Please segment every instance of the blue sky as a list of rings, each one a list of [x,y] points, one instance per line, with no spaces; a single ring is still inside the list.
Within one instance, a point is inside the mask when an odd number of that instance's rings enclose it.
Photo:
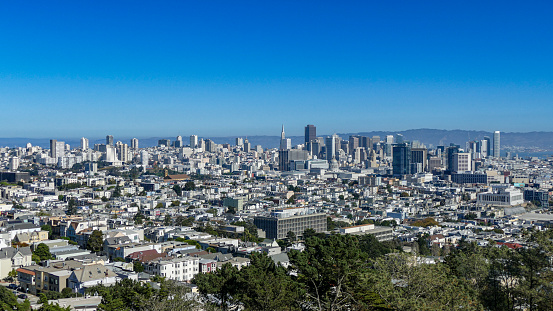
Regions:
[[[553,112],[553,5],[548,2],[482,1],[213,1],[3,1],[0,7],[0,137],[71,137],[112,135],[130,137],[191,135],[212,136],[278,135],[283,123],[288,135],[302,135],[305,124],[315,124],[320,134],[420,128],[498,130],[506,132],[553,131],[551,116]]]

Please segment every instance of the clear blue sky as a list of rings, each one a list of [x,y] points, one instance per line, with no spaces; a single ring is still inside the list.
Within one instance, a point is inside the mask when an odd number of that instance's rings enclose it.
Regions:
[[[549,1],[275,1],[2,1],[0,5],[0,137],[69,137],[114,135],[129,137],[190,135],[211,136],[255,135],[279,135],[281,123],[289,135],[302,135],[305,124],[315,124],[320,134],[422,128],[518,131],[553,131],[553,5]]]

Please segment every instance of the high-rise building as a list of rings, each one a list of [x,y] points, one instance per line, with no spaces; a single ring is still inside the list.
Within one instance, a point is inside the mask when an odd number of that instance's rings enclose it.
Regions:
[[[501,155],[500,150],[500,131],[495,131],[493,137],[493,156],[496,158],[500,158]]]
[[[453,155],[453,169],[450,171],[454,171],[458,173],[467,172],[472,171],[472,166],[471,153],[457,153]]]
[[[397,176],[402,175],[411,174],[411,149],[408,144],[403,143],[401,144],[396,144],[392,145],[392,156],[393,174]]]
[[[423,148],[412,148],[411,151],[411,163],[420,163],[421,165],[421,170],[423,171],[427,171],[428,167],[428,160],[427,162],[428,154],[427,149]]]
[[[316,232],[321,232],[326,231],[326,214],[317,212],[306,208],[297,208],[293,209],[286,209],[274,210],[270,215],[264,216],[258,216],[254,217],[254,224],[260,229],[265,230],[267,239],[285,239],[289,231],[294,232],[297,237],[302,237],[305,229],[312,229]]]
[[[198,146],[198,136],[196,135],[191,135],[190,138],[190,147],[193,148],[197,148]]]
[[[163,147],[161,146],[169,147],[170,145],[170,140],[168,139],[161,139],[159,140],[158,141],[158,147]]]
[[[129,149],[127,144],[123,144],[122,142],[117,142],[116,146],[118,159],[122,162],[124,163],[129,162],[130,159],[129,154]]]
[[[448,147],[447,147],[445,151],[446,155],[446,160],[447,168],[446,168],[448,172],[453,172],[454,170],[454,155],[458,153],[459,153],[460,146],[452,144]]]
[[[174,146],[175,148],[179,148],[183,147],[183,145],[182,136],[177,136],[175,142],[174,141]]]
[[[54,139],[55,140],[50,140],[50,157],[56,159],[63,156],[65,153],[65,143],[61,141],[58,141]]]
[[[333,136],[327,136],[325,140],[326,152],[326,160],[330,163],[334,158],[335,160],[336,148],[336,139],[337,135],[335,134],[331,135]]]
[[[305,128],[305,142],[306,144],[316,139],[316,127],[313,125],[307,125]]]
[[[131,148],[135,150],[137,150],[139,146],[139,142],[137,138],[133,138],[132,140],[131,138]]]
[[[307,150],[291,149],[289,150],[279,150],[279,170],[284,171],[289,171],[291,170],[290,165],[291,162],[296,161],[306,161],[308,158],[308,154]]]
[[[113,136],[111,135],[107,135],[106,138],[106,145],[111,146],[113,146]]]
[[[491,139],[489,137],[485,136],[481,141],[481,151],[482,157],[486,158],[492,155],[491,143]]]
[[[237,137],[236,140],[236,146],[243,146],[244,143],[243,138],[239,137]]]
[[[249,142],[247,138],[244,140],[243,147],[243,148],[245,152],[249,152],[251,150],[252,146],[250,142]]]
[[[280,144],[280,150],[287,150],[291,149],[291,139],[287,139],[285,138],[285,134],[283,124],[282,127]]]
[[[81,145],[82,146],[80,146],[82,150],[88,150],[89,148],[89,140],[86,138],[82,137],[80,141]]]

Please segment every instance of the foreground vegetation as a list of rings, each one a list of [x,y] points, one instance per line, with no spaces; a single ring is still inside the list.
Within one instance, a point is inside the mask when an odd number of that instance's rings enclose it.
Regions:
[[[265,254],[255,253],[251,255],[251,265],[239,270],[228,263],[214,273],[197,275],[193,282],[198,286],[199,294],[191,294],[191,288],[156,276],[157,286],[126,279],[111,287],[97,286],[89,289],[88,294],[100,294],[103,298],[99,310],[234,310],[238,308],[245,310],[493,310],[553,310],[553,274],[552,270],[553,231],[527,233],[529,247],[514,249],[492,245],[483,248],[462,240],[457,249],[453,247],[443,261],[429,264],[419,262],[416,256],[401,252],[398,244],[392,242],[380,243],[371,235],[361,237],[337,235],[326,236],[307,231],[304,252],[294,251],[289,252],[290,264],[287,268],[275,263]],[[19,304],[11,292],[0,288],[0,297],[3,309],[18,310],[28,310],[28,302]]]

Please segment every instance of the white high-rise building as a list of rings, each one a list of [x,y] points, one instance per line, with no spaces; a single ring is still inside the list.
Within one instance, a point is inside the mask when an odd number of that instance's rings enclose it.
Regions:
[[[495,131],[493,137],[493,155],[495,158],[499,158],[501,156],[500,147],[500,131]]]
[[[131,138],[131,147],[133,150],[137,150],[139,147],[139,140],[137,138],[133,138],[132,140]]]
[[[191,135],[190,138],[190,147],[193,148],[197,148],[198,146],[198,136],[196,135]]]
[[[467,172],[472,171],[472,162],[471,153],[457,153],[453,155],[453,171],[460,173],[461,172]]]
[[[9,169],[13,171],[16,171],[18,168],[20,164],[20,159],[17,157],[11,157],[9,163]]]
[[[283,124],[282,127],[280,144],[280,150],[290,150],[291,148],[291,139],[287,139],[285,138],[285,134]]]
[[[89,148],[89,140],[86,138],[82,137],[80,141],[81,146],[80,146],[82,150],[88,150]]]
[[[141,163],[144,168],[144,169],[148,166],[149,160],[149,155],[147,151],[146,150],[142,150],[140,154],[141,154]]]
[[[239,137],[237,137],[236,140],[236,146],[243,146],[244,142],[243,143],[243,138]]]
[[[118,141],[116,145],[118,158],[120,161],[124,163],[129,162],[130,158],[129,154],[129,150],[128,145]]]

